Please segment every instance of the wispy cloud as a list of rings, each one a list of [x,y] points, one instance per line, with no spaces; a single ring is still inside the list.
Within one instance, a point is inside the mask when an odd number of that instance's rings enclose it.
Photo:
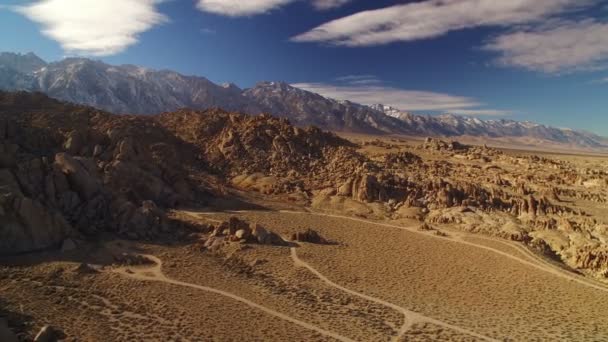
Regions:
[[[485,50],[496,52],[500,54],[498,61],[501,65],[518,67],[548,73],[554,73],[603,68],[608,60],[608,24],[589,19],[581,22],[563,21],[555,21],[541,27],[502,34],[494,38],[484,46]]]
[[[381,85],[365,85],[314,83],[297,83],[292,86],[319,94],[323,96],[340,100],[346,100],[367,105],[382,103],[406,111],[427,111],[450,112],[457,114],[478,115],[508,115],[509,111],[500,111],[496,110],[480,109],[484,104],[472,98],[441,93],[412,90],[407,90]],[[355,76],[348,76],[347,81],[358,81]]]
[[[43,34],[58,42],[66,52],[71,54],[100,56],[116,54],[123,51],[130,46],[138,42],[139,35],[155,26],[168,21],[167,17],[157,11],[156,6],[161,0],[40,0],[24,6],[18,6],[13,9],[41,25]]]
[[[197,4],[197,8],[202,11],[227,16],[234,17],[249,16],[263,14],[292,2],[296,0],[198,0]]]
[[[385,44],[398,41],[411,41],[436,37],[443,35],[451,31],[482,26],[504,26],[534,22],[545,19],[558,13],[592,3],[594,0],[525,0],[507,1],[485,0],[430,0],[421,2],[392,6],[381,9],[360,12],[349,16],[331,21],[292,38],[296,42],[326,42],[332,44],[346,46],[368,46]]]
[[[374,75],[346,75],[348,76],[336,77],[335,81],[346,84],[351,85],[368,85],[379,84],[384,83]]]
[[[312,3],[313,7],[314,7],[318,10],[327,10],[337,8],[342,6],[352,1],[353,0],[313,0]]]
[[[197,7],[200,11],[231,17],[243,17],[264,14],[268,13],[281,7],[300,0],[197,0]],[[352,1],[353,0],[310,0],[313,7],[318,10],[322,11],[340,7]]]

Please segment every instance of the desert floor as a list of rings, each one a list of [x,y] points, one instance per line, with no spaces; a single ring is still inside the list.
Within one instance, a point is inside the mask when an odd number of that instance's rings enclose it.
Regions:
[[[447,237],[417,231],[417,222],[386,223],[312,213],[270,210],[239,212],[183,212],[195,220],[211,222],[234,216],[261,224],[285,237],[310,227],[336,244],[322,245],[300,243],[282,247],[230,243],[221,254],[202,252],[196,244],[164,243],[136,243],[106,239],[69,253],[45,253],[4,260],[0,269],[0,297],[10,319],[23,319],[23,336],[30,336],[45,323],[61,327],[69,340],[90,341],[269,341],[484,341],[499,340],[528,341],[608,341],[608,287],[564,270],[513,243],[443,229]],[[141,266],[112,266],[112,256],[122,252],[145,254],[155,263]],[[85,272],[76,270],[80,261],[102,266],[97,271]]]

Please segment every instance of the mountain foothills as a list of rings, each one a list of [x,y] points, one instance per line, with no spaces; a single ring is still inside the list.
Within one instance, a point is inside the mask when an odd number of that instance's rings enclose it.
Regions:
[[[261,82],[252,88],[243,90],[232,84],[218,85],[202,77],[186,76],[167,70],[158,71],[130,65],[115,66],[83,58],[68,58],[58,62],[47,63],[31,53],[26,54],[2,53],[0,57],[0,89],[11,91],[19,90],[38,91],[60,100],[92,106],[114,113],[151,114],[174,111],[181,108],[203,109],[218,108],[252,114],[265,113],[288,119],[297,126],[315,125],[328,130],[347,132],[447,137],[466,136],[493,138],[509,138],[526,140],[529,144],[556,143],[565,147],[603,149],[608,146],[608,140],[591,133],[550,127],[534,123],[505,120],[482,120],[454,115],[426,116],[409,114],[384,105],[365,106],[347,101],[339,101],[293,87],[283,82]]]
[[[523,242],[560,256],[568,265],[597,275],[608,276],[608,253],[602,241],[608,240],[608,227],[600,215],[593,215],[607,200],[608,175],[605,170],[578,167],[568,162],[532,156],[513,156],[485,147],[474,147],[431,139],[413,148],[375,156],[360,152],[360,148],[384,144],[372,141],[360,146],[314,127],[300,128],[290,125],[287,120],[266,115],[252,116],[215,110],[200,111],[182,110],[150,116],[114,115],[88,107],[62,103],[40,94],[1,92],[0,97],[0,178],[2,187],[0,251],[5,254],[39,250],[60,244],[65,238],[111,231],[129,238],[149,238],[172,231],[164,209],[206,203],[223,196],[225,188],[270,195],[283,194],[291,201],[322,209],[334,208],[341,212],[384,217],[413,217],[431,224],[456,224],[469,231],[481,232]],[[578,200],[586,202],[592,210],[584,210]]]
[[[23,255],[0,266],[1,315],[9,317],[0,330],[30,339],[42,324],[58,324],[66,335],[91,340],[171,340],[180,336],[221,339],[262,332],[258,339],[292,340],[316,332],[305,339],[374,340],[500,340],[552,337],[557,340],[585,340],[606,332],[603,297],[608,276],[608,217],[606,213],[608,178],[605,159],[521,154],[429,138],[422,142],[387,137],[346,139],[314,127],[301,128],[267,114],[254,116],[215,109],[199,111],[185,109],[153,115],[116,115],[94,108],[62,102],[40,93],[0,91],[0,254],[3,258],[38,251],[43,253]],[[238,320],[225,321],[235,311],[251,316],[256,328],[233,329]],[[529,329],[517,314],[492,315],[470,310],[471,301],[489,311],[525,312]],[[302,92],[282,85],[277,95],[298,98]],[[332,273],[328,278],[298,257],[298,253]],[[566,324],[555,326],[555,315],[564,314]],[[277,209],[227,213],[228,209]],[[450,323],[405,310],[406,306]],[[259,104],[273,106],[272,96]],[[330,101],[312,94],[321,105]],[[39,255],[44,261],[27,265]],[[65,260],[81,260],[77,267]],[[581,299],[591,303],[581,310]],[[363,295],[367,291],[385,299]]]

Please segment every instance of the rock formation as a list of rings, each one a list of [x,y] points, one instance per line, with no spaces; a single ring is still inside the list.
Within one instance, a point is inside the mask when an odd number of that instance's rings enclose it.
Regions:
[[[67,238],[78,239],[103,231],[110,231],[131,239],[150,239],[170,232],[176,227],[166,215],[168,209],[190,204],[200,204],[224,193],[230,187],[285,199],[324,210],[334,210],[356,215],[374,215],[379,218],[416,219],[432,224],[450,224],[467,231],[493,235],[537,246],[556,255],[569,265],[594,275],[605,275],[608,267],[604,241],[608,241],[608,229],[599,212],[606,209],[608,173],[598,168],[577,166],[567,161],[528,154],[507,153],[484,146],[478,147],[429,138],[416,146],[371,142],[358,145],[314,127],[302,128],[292,126],[289,121],[267,115],[252,116],[218,110],[198,111],[184,110],[153,116],[113,115],[90,108],[61,103],[40,94],[0,93],[0,254],[10,254],[60,246]],[[212,249],[231,241],[256,241],[263,244],[281,244],[283,239],[261,227],[232,220],[206,232],[205,247]],[[383,153],[369,154],[364,148],[370,146]]]

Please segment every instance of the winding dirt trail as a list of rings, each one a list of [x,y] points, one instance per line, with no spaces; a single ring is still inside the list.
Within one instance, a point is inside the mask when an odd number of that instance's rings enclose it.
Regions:
[[[311,212],[307,212],[289,211],[283,210],[282,213],[309,215],[337,218],[360,222],[390,228],[398,229],[423,235],[432,238],[439,239],[446,242],[457,243],[486,250],[526,265],[551,274],[564,279],[575,282],[581,285],[593,288],[600,291],[608,292],[608,287],[592,282],[585,278],[567,273],[567,271],[560,269],[542,260],[537,256],[533,256],[531,252],[520,250],[521,253],[525,253],[528,257],[524,259],[500,250],[487,246],[478,244],[464,240],[460,238],[455,239],[438,236],[419,231],[415,228],[409,227],[405,227],[392,224],[384,223],[358,218],[340,215]],[[501,241],[493,239],[484,238],[493,241]],[[473,234],[472,237],[478,237]],[[248,212],[246,211],[238,211],[241,212]]]
[[[393,224],[377,222],[359,218],[340,215],[305,211],[298,211],[282,210],[278,212],[289,214],[310,215],[344,219],[389,228],[403,230],[447,242],[465,245],[485,250],[502,256],[525,265],[581,285],[601,291],[608,292],[608,287],[591,281],[580,276],[574,275],[544,260],[523,246],[489,237],[461,232],[454,232],[451,238],[433,235],[413,227],[406,227]],[[428,317],[381,299],[357,292],[335,283],[310,265],[299,258],[295,247],[291,247],[291,256],[296,266],[304,267],[328,285],[347,293],[390,308],[403,314],[405,320],[393,341],[398,341],[414,324],[424,322],[433,324],[488,341],[498,341],[489,337]],[[475,238],[499,243],[512,249],[515,255],[499,249],[465,240],[466,237]],[[214,215],[218,213],[208,212],[187,212],[191,216],[196,217],[202,214]],[[234,213],[247,213],[253,211],[230,211]]]
[[[422,315],[381,299],[364,294],[347,288],[335,283],[329,279],[310,265],[299,258],[297,254],[297,247],[291,247],[291,256],[296,266],[304,267],[328,285],[347,293],[390,308],[403,314],[404,316],[404,323],[393,340],[394,341],[399,341],[408,330],[416,323],[431,323],[465,334],[479,338],[488,341],[499,341],[463,328],[428,317]]]
[[[229,292],[213,288],[185,282],[180,281],[169,278],[162,272],[162,261],[158,258],[152,255],[140,254],[156,263],[151,266],[145,266],[114,269],[114,272],[126,277],[143,281],[154,281],[166,283],[174,285],[192,288],[216,294],[227,297],[259,310],[276,317],[300,326],[307,329],[315,331],[324,336],[333,338],[339,341],[348,342],[356,342],[347,337],[328,331],[306,322],[302,321],[261,305]]]

